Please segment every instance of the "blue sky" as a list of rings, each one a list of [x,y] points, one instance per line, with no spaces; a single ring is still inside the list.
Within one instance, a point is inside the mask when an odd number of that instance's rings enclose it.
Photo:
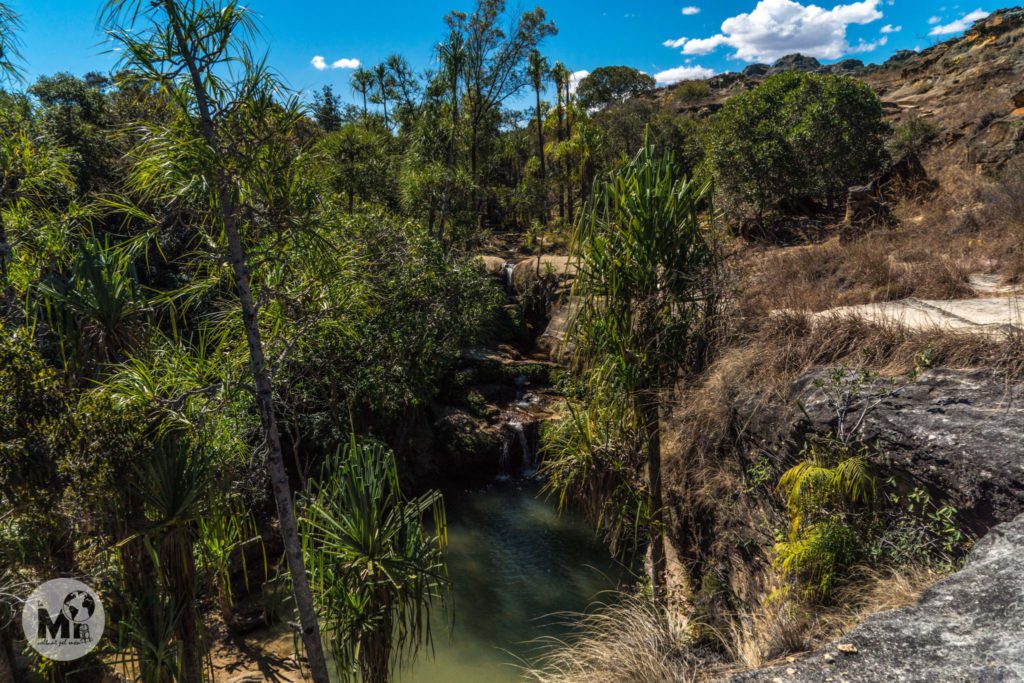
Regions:
[[[848,57],[881,62],[897,49],[921,49],[957,34],[995,5],[939,5],[921,0],[876,0],[818,5],[802,0],[685,0],[681,3],[667,0],[539,0],[560,32],[545,44],[544,53],[581,73],[603,65],[626,64],[656,76],[661,83],[738,69],[753,61],[768,61],[796,50],[828,61]],[[319,0],[250,0],[247,5],[262,17],[271,62],[295,89],[308,92],[330,83],[349,100],[348,78],[356,61],[370,66],[393,52],[402,53],[418,70],[431,66],[433,47],[444,33],[443,16],[452,9],[470,9],[471,0],[431,0],[351,3]],[[96,22],[101,0],[8,0],[23,17],[23,51],[28,78],[64,70],[77,74],[112,68],[116,58],[104,52],[104,37]],[[532,7],[538,0],[510,1],[510,7]]]

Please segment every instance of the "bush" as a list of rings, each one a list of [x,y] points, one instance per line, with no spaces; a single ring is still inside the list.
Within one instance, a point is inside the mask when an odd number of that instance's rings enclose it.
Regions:
[[[710,87],[706,81],[699,80],[693,81],[686,81],[679,84],[673,89],[673,96],[677,102],[684,103],[695,101],[706,97],[710,95]]]
[[[936,137],[938,130],[936,125],[916,114],[912,114],[895,129],[887,144],[889,152],[893,158],[897,159],[908,154],[918,154]]]
[[[863,180],[882,165],[885,158],[884,137],[887,127],[883,122],[881,102],[868,86],[846,77],[789,72],[768,78],[754,89],[731,98],[714,120],[709,140],[708,153],[721,194],[737,213],[753,214],[762,226],[767,212],[774,210],[786,212],[824,202],[831,207],[843,199],[849,186]]]

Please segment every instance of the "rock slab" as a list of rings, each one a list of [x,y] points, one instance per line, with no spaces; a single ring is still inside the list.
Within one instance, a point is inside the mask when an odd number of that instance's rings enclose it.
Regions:
[[[1024,580],[1020,559],[1024,556],[1024,515],[998,526],[977,544],[963,569],[929,588],[916,605],[873,615],[841,639],[805,659],[782,666],[746,672],[730,679],[737,682],[852,683],[882,681],[948,683],[1024,681]]]

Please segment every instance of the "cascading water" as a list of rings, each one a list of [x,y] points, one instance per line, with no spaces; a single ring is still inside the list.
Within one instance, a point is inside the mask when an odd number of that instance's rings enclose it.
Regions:
[[[507,297],[511,298],[515,295],[514,286],[514,279],[513,275],[517,263],[510,261],[503,264],[501,271],[502,281],[503,281]]]
[[[499,479],[507,481],[513,474],[522,473],[528,476],[533,476],[536,472],[536,467],[534,451],[530,444],[524,424],[519,419],[510,419],[505,425],[504,434],[499,462]],[[513,445],[518,445],[520,452],[520,460],[516,463],[512,462]]]

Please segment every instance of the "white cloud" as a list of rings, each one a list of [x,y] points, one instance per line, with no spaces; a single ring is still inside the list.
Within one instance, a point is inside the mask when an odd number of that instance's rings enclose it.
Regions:
[[[859,43],[852,47],[846,37],[847,26],[867,24],[883,18],[878,6],[881,0],[864,0],[834,7],[828,11],[813,4],[803,5],[793,0],[760,0],[753,10],[727,19],[721,24],[721,33],[705,38],[674,41],[666,41],[665,46],[681,48],[684,55],[705,55],[724,45],[734,49],[733,57],[749,62],[774,60],[784,55],[797,52],[818,58],[835,59],[854,52],[867,52],[884,43]]]
[[[336,60],[328,65],[325,58],[321,55],[317,55],[312,58],[311,63],[314,68],[320,71],[324,71],[328,68],[335,69],[352,69],[359,68],[361,64],[360,60],[352,58],[344,58]]]
[[[685,37],[681,37],[681,38],[673,40],[667,40],[663,42],[663,46],[675,49],[682,47],[687,43],[689,39]]]
[[[680,66],[674,68],[659,72],[654,75],[656,82],[661,85],[669,85],[686,80],[706,79],[716,74],[712,69],[701,66]]]
[[[590,72],[586,70],[579,70],[581,71],[576,71],[571,74],[569,80],[569,84],[570,92],[575,93],[580,81],[590,75]]]
[[[687,6],[682,8],[681,13],[686,16],[692,16],[700,13],[701,8],[696,6]]]
[[[937,36],[958,33],[965,31],[972,26],[974,22],[989,16],[990,12],[979,9],[967,14],[962,17],[947,24],[935,26],[929,33],[930,36]]]
[[[902,30],[902,26],[894,26],[891,24],[887,24],[881,28],[881,33],[885,34],[896,33],[900,32]]]
[[[941,17],[937,16],[933,16],[928,19],[928,24],[932,25],[940,23],[942,21]]]

